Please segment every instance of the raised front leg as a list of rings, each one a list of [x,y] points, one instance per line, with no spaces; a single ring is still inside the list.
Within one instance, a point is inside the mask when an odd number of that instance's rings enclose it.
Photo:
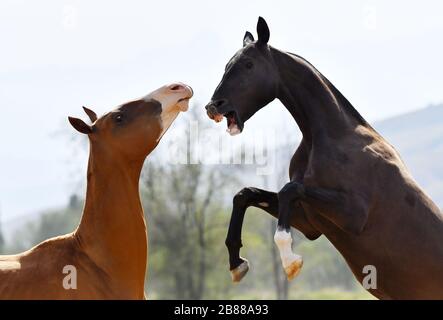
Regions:
[[[365,198],[355,193],[350,194],[340,191],[323,188],[306,186],[295,181],[287,183],[278,194],[279,210],[279,219],[277,229],[274,238],[280,252],[282,263],[289,280],[293,279],[298,273],[302,265],[302,261],[301,257],[293,253],[291,248],[292,240],[290,232],[290,227],[291,215],[294,211],[294,204],[298,201],[306,203],[310,205],[324,217],[344,231],[352,235],[357,235],[361,233],[366,223],[368,215],[368,204]]]
[[[242,247],[241,236],[243,220],[247,208],[253,206],[264,210],[276,218],[278,218],[279,208],[278,197],[277,193],[255,188],[245,188],[236,194],[233,200],[233,208],[227,237],[225,242],[229,252],[229,258],[232,280],[236,282],[240,281],[248,271],[249,267],[248,261],[240,256],[240,248]],[[291,216],[290,225],[303,233],[308,239],[313,240],[319,237],[322,234],[312,226],[307,219],[305,211],[301,205],[298,205],[293,208],[294,212]]]
[[[249,265],[248,261],[240,256],[240,248],[242,247],[241,234],[243,221],[246,209],[250,206],[258,207],[266,211],[275,217],[278,215],[278,200],[277,193],[255,188],[244,188],[233,197],[233,208],[227,236],[225,243],[229,252],[229,259],[231,275],[234,282],[239,282],[249,270]]]
[[[292,237],[290,231],[290,226],[291,216],[294,211],[294,202],[301,199],[301,191],[302,185],[300,184],[291,182],[285,185],[278,194],[279,210],[279,214],[277,228],[276,232],[274,236],[274,240],[278,248],[282,262],[283,267],[287,276],[288,280],[291,280],[297,276],[302,266],[303,262],[302,257],[292,252]]]

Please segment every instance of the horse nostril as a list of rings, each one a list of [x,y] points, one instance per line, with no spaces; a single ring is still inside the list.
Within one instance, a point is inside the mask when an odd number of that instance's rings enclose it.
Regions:
[[[170,89],[170,90],[175,91],[179,90],[183,90],[186,88],[183,85],[179,84],[175,84],[171,86]]]
[[[213,102],[213,105],[218,108],[219,107],[220,107],[226,103],[226,99],[219,99],[221,100],[217,100]]]
[[[225,99],[220,99],[218,100],[211,100],[205,107],[206,111],[207,110],[213,109],[211,110],[217,112],[216,108],[218,108],[222,106],[227,103],[227,100]]]

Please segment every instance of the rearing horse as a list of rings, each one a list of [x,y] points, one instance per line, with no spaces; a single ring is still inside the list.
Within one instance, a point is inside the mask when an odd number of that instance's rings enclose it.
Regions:
[[[270,33],[265,21],[260,17],[257,25],[258,41],[247,31],[244,37],[243,46],[227,64],[223,77],[206,108],[209,117],[218,122],[227,117],[228,132],[232,135],[242,132],[246,121],[260,109],[276,98],[281,101],[294,118],[303,135],[302,140],[291,160],[289,170],[290,181],[277,193],[254,188],[245,188],[234,196],[233,209],[226,242],[229,251],[230,269],[234,281],[240,281],[248,270],[248,262],[240,257],[241,231],[245,210],[251,206],[261,208],[279,220],[274,239],[280,251],[283,266],[290,280],[299,272],[302,265],[302,258],[292,252],[290,226],[295,227],[309,239],[313,240],[324,234],[344,257],[357,279],[361,282],[364,276],[362,272],[366,265],[375,266],[377,273],[377,287],[367,290],[378,298],[391,299],[419,299],[424,298],[443,299],[443,216],[440,210],[417,184],[402,161],[397,151],[367,123],[348,101],[323,75],[304,59],[291,53],[281,51],[268,45]]]

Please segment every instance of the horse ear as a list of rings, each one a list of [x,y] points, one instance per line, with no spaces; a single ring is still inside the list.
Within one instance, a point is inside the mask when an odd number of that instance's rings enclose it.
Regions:
[[[265,20],[261,17],[259,17],[257,25],[258,43],[263,44],[267,44],[269,40],[270,36],[270,32],[267,24]]]
[[[90,120],[92,123],[96,121],[97,120],[97,116],[95,112],[88,108],[84,106],[83,105],[83,109],[88,116]]]
[[[71,124],[75,129],[81,133],[85,134],[89,134],[92,133],[92,127],[86,124],[83,120],[76,118],[72,117],[68,117],[68,119]]]
[[[246,31],[246,32],[243,39],[243,46],[245,46],[253,42],[254,40],[254,38],[252,34],[248,31]]]

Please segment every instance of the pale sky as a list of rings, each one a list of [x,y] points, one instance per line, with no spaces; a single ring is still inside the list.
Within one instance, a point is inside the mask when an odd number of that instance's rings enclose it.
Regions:
[[[81,106],[86,105],[102,113],[125,101],[144,95],[162,85],[174,81],[182,81],[191,85],[195,92],[194,104],[205,105],[220,79],[227,61],[240,48],[245,31],[250,30],[255,35],[256,20],[260,14],[267,20],[271,33],[270,44],[280,49],[297,53],[310,61],[345,95],[367,120],[374,121],[443,101],[442,64],[443,5],[441,1],[241,1],[39,1],[1,0],[0,6],[0,102],[2,121],[0,128],[0,208],[3,221],[15,221],[42,209],[55,207],[66,203],[68,194],[75,188],[79,172],[85,176],[86,155],[78,154],[78,147],[68,139],[72,132],[66,119],[68,115],[82,116]],[[276,134],[298,131],[284,108],[276,102],[262,110],[247,124],[243,139],[250,133],[269,128],[279,129]],[[225,125],[210,124],[224,132]]]

